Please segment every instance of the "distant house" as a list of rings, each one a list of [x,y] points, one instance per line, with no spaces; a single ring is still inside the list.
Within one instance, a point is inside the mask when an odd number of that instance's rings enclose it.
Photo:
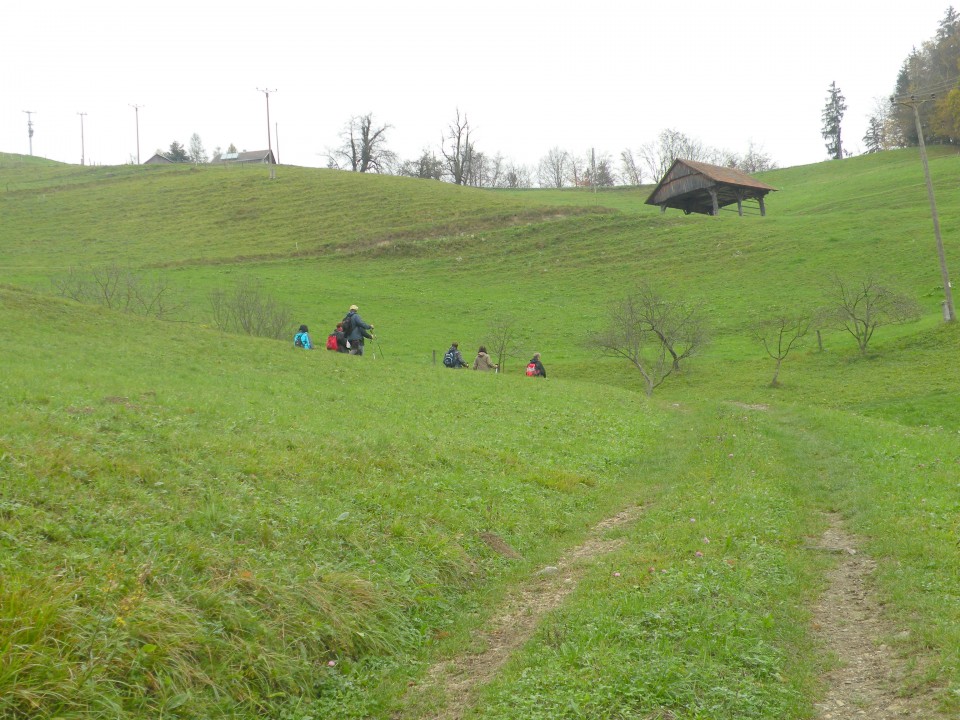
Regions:
[[[647,200],[646,204],[659,206],[664,213],[668,207],[682,210],[685,214],[696,213],[718,215],[721,207],[736,204],[739,215],[743,215],[743,203],[748,200],[758,201],[760,215],[765,216],[764,196],[768,193],[777,189],[756,180],[736,169],[677,158]]]
[[[211,164],[249,164],[253,163],[264,164],[277,164],[272,150],[259,150],[257,151],[249,151],[229,153],[224,153],[217,159],[211,161]]]
[[[156,153],[142,164],[172,164],[172,161],[160,153]]]

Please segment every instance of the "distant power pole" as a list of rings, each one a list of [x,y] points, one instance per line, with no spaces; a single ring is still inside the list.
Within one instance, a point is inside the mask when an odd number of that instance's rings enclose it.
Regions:
[[[84,130],[84,126],[83,117],[88,114],[84,112],[79,112],[77,113],[80,117],[81,131],[81,166],[85,165],[85,153]]]
[[[269,101],[269,96],[271,92],[276,92],[276,89],[265,89],[257,88],[257,90],[264,93],[266,98],[266,110],[268,145],[268,149],[272,153],[272,148],[270,124]]]
[[[22,111],[28,115],[28,129],[29,149],[29,153],[31,157],[33,155],[32,150],[32,138],[34,134],[33,127],[32,118],[32,114],[36,114],[36,111]]]
[[[138,112],[142,105],[130,104],[130,105],[135,111],[136,134],[137,152],[137,164],[140,165],[140,154],[139,131],[139,123]]]
[[[944,306],[945,310],[944,314],[946,322],[954,322],[956,318],[951,287],[940,228],[939,218],[935,201],[933,188],[926,151],[919,112],[919,105],[926,101],[935,99],[935,95],[931,94],[923,98],[913,95],[896,99],[896,104],[913,107],[921,157],[924,171],[929,202],[931,211],[945,297]]]

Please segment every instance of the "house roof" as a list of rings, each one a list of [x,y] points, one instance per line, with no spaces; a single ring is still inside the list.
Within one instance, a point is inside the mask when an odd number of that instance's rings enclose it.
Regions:
[[[740,200],[761,198],[776,188],[761,182],[737,169],[677,158],[646,200],[646,204],[680,209],[687,213],[695,212],[713,214],[713,199],[711,191],[717,195],[717,207],[733,204]]]
[[[216,160],[212,160],[211,163],[225,163],[229,164],[236,163],[253,163],[276,164],[275,157],[271,149],[265,149],[263,150],[249,151],[226,153],[222,153]]]
[[[170,163],[174,162],[160,153],[156,153],[146,160],[143,164],[152,164]]]

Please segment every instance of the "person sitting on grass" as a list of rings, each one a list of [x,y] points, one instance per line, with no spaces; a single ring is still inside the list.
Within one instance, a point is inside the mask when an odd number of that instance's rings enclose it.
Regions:
[[[453,369],[467,368],[468,366],[464,360],[461,352],[459,351],[457,342],[453,342],[450,348],[445,354],[443,358],[443,363],[445,367]]]
[[[307,326],[303,324],[299,326],[299,331],[295,334],[294,341],[294,346],[308,350],[313,348],[309,335]]]
[[[545,369],[541,361],[541,353],[535,353],[527,366],[526,373],[527,376],[536,377],[541,377],[545,379],[547,376]]]
[[[481,345],[479,348],[477,356],[473,364],[473,370],[487,371],[494,370],[498,370],[499,366],[492,363],[485,346]]]

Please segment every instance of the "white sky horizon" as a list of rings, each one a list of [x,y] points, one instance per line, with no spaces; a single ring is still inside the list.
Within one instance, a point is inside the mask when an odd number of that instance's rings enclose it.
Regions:
[[[361,8],[279,0],[273,3],[142,0],[138,2],[38,0],[7,5],[0,13],[7,30],[0,51],[6,89],[0,109],[0,151],[29,154],[26,110],[34,111],[33,155],[78,165],[81,158],[81,116],[86,164],[124,164],[137,153],[135,104],[139,106],[140,161],[178,141],[187,147],[192,133],[199,134],[209,154],[232,143],[240,150],[267,149],[265,87],[275,91],[270,96],[270,140],[282,163],[322,168],[348,118],[372,112],[377,123],[389,123],[388,144],[403,160],[418,157],[424,148],[438,151],[443,134],[458,110],[469,118],[477,149],[532,168],[554,146],[582,156],[592,147],[616,160],[625,147],[635,152],[665,129],[675,129],[712,147],[743,153],[751,141],[783,168],[828,160],[820,128],[829,85],[835,80],[849,105],[842,124],[844,147],[858,154],[875,101],[892,93],[898,70],[911,49],[932,38],[950,3],[918,0],[900,14],[863,0],[765,3],[761,10],[729,10],[704,0],[675,4],[597,0],[593,3],[529,0],[448,3],[437,0],[369,1]]]

